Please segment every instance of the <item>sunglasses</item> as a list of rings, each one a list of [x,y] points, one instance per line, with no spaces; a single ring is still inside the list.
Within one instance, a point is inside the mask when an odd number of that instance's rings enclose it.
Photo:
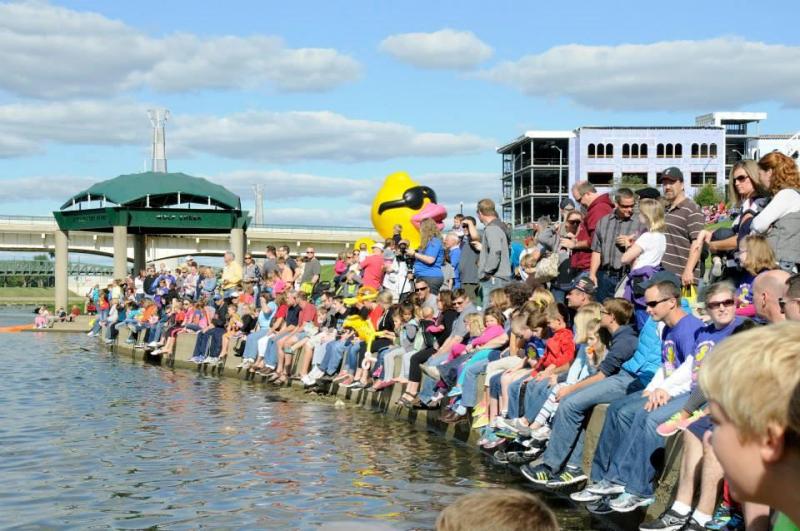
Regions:
[[[735,303],[734,299],[727,299],[720,301],[707,303],[706,306],[708,309],[715,310],[720,308],[724,306],[725,307],[733,306]]]
[[[381,203],[379,207],[378,214],[382,214],[386,210],[405,207],[415,210],[421,209],[425,198],[429,199],[433,203],[437,202],[436,194],[432,189],[426,186],[415,186],[406,190],[403,194],[402,199],[394,200]]]
[[[739,177],[735,177],[734,180],[735,182],[740,183],[749,180],[749,177],[747,176],[737,176]]]
[[[419,287],[415,288],[415,292],[419,292],[427,290],[429,288],[426,286],[424,287]]]
[[[660,304],[661,303],[671,299],[671,296],[667,298],[662,299],[655,301],[650,301],[646,302],[646,306],[649,308],[654,308]]]

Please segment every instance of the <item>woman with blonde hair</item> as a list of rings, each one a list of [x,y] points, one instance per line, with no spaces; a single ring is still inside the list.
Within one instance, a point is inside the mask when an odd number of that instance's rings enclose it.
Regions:
[[[736,315],[751,317],[755,315],[755,308],[753,301],[752,285],[756,276],[765,271],[777,268],[777,262],[775,254],[765,236],[758,234],[750,234],[741,241],[739,245],[738,260],[742,269],[742,274],[737,283],[736,298]]]
[[[442,269],[444,263],[445,253],[443,242],[440,236],[440,232],[435,221],[429,218],[423,220],[420,224],[420,247],[411,253],[415,260],[413,270],[414,278],[426,281],[432,294],[437,295],[444,281]]]
[[[751,225],[753,232],[765,234],[776,255],[780,269],[795,273],[800,262],[800,174],[795,160],[779,152],[771,152],[758,161],[760,179],[773,195],[769,203],[753,220]]]

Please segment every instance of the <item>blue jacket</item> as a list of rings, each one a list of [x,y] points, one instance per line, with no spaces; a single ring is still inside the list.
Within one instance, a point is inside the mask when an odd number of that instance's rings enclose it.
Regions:
[[[648,318],[639,335],[639,340],[638,345],[632,357],[622,365],[622,369],[638,377],[642,384],[646,386],[650,381],[656,372],[661,367],[662,355],[662,343],[658,328],[658,323]]]

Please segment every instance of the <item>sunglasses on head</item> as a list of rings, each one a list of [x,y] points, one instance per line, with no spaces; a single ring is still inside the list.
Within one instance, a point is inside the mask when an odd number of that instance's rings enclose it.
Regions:
[[[433,203],[437,202],[436,194],[430,187],[424,186],[415,186],[406,190],[403,194],[402,199],[389,201],[381,203],[379,207],[378,214],[382,214],[386,210],[405,207],[417,210],[421,208],[426,197]]]
[[[725,300],[707,303],[706,306],[709,309],[714,310],[723,307],[733,306],[735,303],[734,299],[725,299]]]

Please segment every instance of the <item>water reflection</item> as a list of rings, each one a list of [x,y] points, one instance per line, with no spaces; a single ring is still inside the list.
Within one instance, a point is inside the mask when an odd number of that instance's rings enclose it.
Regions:
[[[94,341],[84,336],[28,333],[3,336],[5,372],[0,400],[0,474],[4,483],[0,498],[0,527],[16,526],[33,527],[195,528],[199,527],[307,529],[328,521],[352,520],[389,523],[399,529],[431,528],[439,510],[458,496],[475,489],[526,485],[514,475],[485,465],[478,452],[378,414],[352,407],[337,410],[330,399],[306,397],[291,391],[270,394],[252,383],[208,377],[132,362],[129,358],[98,350]],[[566,528],[589,528],[582,514],[567,510],[559,514]]]

